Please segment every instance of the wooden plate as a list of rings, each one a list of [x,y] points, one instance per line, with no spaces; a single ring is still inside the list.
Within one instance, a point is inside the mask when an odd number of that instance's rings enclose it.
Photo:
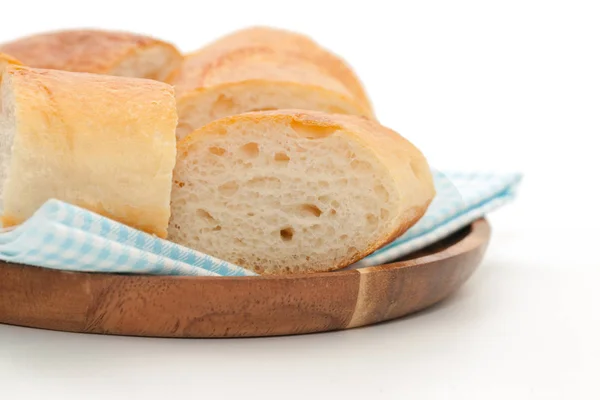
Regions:
[[[230,278],[141,276],[65,272],[0,262],[0,323],[74,332],[161,337],[243,337],[299,334],[344,329],[367,325],[400,317],[427,307],[447,297],[461,286],[478,266],[489,241],[490,229],[486,220],[480,220],[457,234],[406,259],[390,264],[356,270],[277,277],[234,277]]]

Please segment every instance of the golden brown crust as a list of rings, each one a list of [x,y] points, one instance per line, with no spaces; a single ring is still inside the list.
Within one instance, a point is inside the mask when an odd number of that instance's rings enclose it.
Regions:
[[[193,55],[202,56],[199,60],[217,57],[222,54],[250,47],[263,47],[298,58],[302,58],[319,66],[332,77],[338,80],[361,102],[363,107],[371,109],[370,103],[361,82],[353,71],[344,60],[325,49],[310,38],[304,35],[285,30],[265,27],[252,27],[235,32],[222,38],[206,47]]]
[[[0,65],[12,64],[15,65],[21,65],[22,63],[18,60],[6,54],[0,52]]]
[[[6,54],[2,53],[0,53],[0,84],[2,81],[2,75],[7,65],[22,65],[22,63],[16,59]],[[0,99],[0,103],[1,105],[1,101]]]
[[[15,114],[8,123],[14,125],[15,137],[10,168],[4,189],[4,214],[1,219],[8,225],[22,223],[49,198],[56,198],[85,208],[160,237],[166,237],[170,208],[171,177],[175,162],[175,132],[177,117],[173,86],[151,80],[8,66],[5,77]]]
[[[327,90],[334,91],[346,96],[362,110],[361,114],[373,118],[373,112],[361,84],[352,71],[341,59],[324,49],[307,37],[287,31],[267,28],[252,28],[239,31],[224,37],[196,52],[186,56],[180,74],[174,82],[179,95],[185,95],[198,89],[227,83],[252,80],[273,80],[320,86]]]
[[[103,74],[110,74],[123,60],[141,50],[156,46],[161,47],[173,54],[174,59],[180,63],[182,57],[173,45],[150,37],[123,32],[116,32],[96,30],[68,30],[34,35],[1,45],[0,50],[20,60],[26,65],[37,68],[62,70],[74,72],[83,72]]]

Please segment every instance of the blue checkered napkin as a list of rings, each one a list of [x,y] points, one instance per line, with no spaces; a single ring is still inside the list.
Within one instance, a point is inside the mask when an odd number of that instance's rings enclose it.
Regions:
[[[29,220],[15,228],[0,230],[0,259],[11,262],[71,271],[199,276],[253,276],[257,274],[242,268],[212,257],[155,237],[93,213],[57,200],[48,200]]]
[[[444,173],[433,171],[434,181],[437,193],[435,198],[423,218],[403,235],[393,242],[353,265],[348,268],[357,268],[378,265],[393,262],[399,258],[426,247],[454,233],[513,199],[522,176],[516,173],[508,174],[478,173],[450,172]]]

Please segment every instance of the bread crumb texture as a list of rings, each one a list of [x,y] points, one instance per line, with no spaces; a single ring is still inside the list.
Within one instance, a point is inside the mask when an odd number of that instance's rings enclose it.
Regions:
[[[343,267],[361,258],[404,231],[422,215],[433,195],[433,188],[425,159],[407,140],[373,122],[354,117],[331,116],[323,113],[296,111],[271,111],[245,114],[216,121],[195,132],[179,143],[179,153],[172,196],[172,215],[169,230],[171,240],[207,253],[261,273],[276,274],[332,270]]]

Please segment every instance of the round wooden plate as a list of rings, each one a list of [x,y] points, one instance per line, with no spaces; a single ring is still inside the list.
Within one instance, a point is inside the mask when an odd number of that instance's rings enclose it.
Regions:
[[[66,272],[0,262],[0,323],[73,332],[160,337],[247,337],[298,334],[345,329],[372,324],[400,317],[432,305],[447,297],[461,286],[478,266],[489,241],[490,229],[488,223],[482,219],[445,240],[401,261],[381,266],[335,272],[285,276],[215,278],[211,277],[176,277],[80,273]]]

